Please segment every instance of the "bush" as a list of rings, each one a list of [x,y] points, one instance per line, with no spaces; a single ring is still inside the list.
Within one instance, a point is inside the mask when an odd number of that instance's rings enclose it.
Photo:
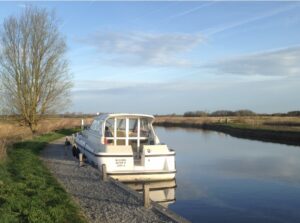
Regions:
[[[254,111],[248,110],[244,109],[246,110],[239,110],[234,112],[236,116],[254,116],[257,114],[253,112]]]
[[[210,116],[235,116],[235,112],[228,110],[218,110],[216,111],[211,113]]]
[[[300,111],[291,111],[286,114],[289,116],[300,116]]]
[[[209,115],[207,112],[203,111],[193,111],[195,112],[190,111],[189,112],[185,112],[183,116],[186,117],[205,117]]]

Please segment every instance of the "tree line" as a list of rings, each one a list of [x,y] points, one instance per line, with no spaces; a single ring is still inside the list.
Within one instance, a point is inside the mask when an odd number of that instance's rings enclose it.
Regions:
[[[228,116],[256,116],[260,115],[267,116],[300,116],[300,111],[290,111],[286,113],[273,113],[269,114],[265,113],[256,113],[250,110],[246,109],[242,109],[242,110],[233,111],[229,110],[218,110],[213,112],[201,111],[188,111],[183,114],[184,117],[209,117]]]

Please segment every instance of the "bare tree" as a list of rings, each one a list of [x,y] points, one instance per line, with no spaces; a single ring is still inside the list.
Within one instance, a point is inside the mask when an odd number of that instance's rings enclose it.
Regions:
[[[68,69],[67,61],[65,57],[66,49],[66,44],[64,39],[60,34],[58,28],[58,21],[53,13],[50,13],[43,9],[28,7],[24,11],[19,17],[12,16],[4,21],[0,34],[0,80],[2,87],[2,97],[4,105],[14,114],[17,114],[30,128],[32,132],[35,132],[38,121],[46,114],[53,113],[65,107],[69,102],[70,90],[72,86],[71,78]]]

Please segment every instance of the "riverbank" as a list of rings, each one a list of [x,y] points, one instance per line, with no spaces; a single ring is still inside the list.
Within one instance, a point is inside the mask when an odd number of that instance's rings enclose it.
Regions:
[[[118,222],[180,222],[168,217],[167,212],[166,214],[162,213],[155,208],[154,204],[152,208],[148,209],[144,207],[140,196],[135,195],[121,183],[110,180],[105,182],[101,180],[100,174],[99,170],[87,164],[82,167],[79,167],[79,161],[72,156],[71,147],[64,147],[63,139],[55,141],[43,150],[41,156],[46,165],[64,188],[78,203],[90,222],[107,222],[111,223]],[[183,218],[182,222],[186,222]]]
[[[65,191],[51,174],[39,158],[40,151],[51,141],[72,133],[72,131],[62,130],[37,137],[31,140],[15,143],[8,147],[7,156],[0,164],[0,222],[83,222],[87,222],[85,218],[82,214],[78,206]]]
[[[262,116],[246,117],[183,117],[161,116],[156,117],[154,125],[162,126],[167,127],[174,127],[197,128],[207,130],[211,130],[225,133],[235,137],[258,140],[269,142],[273,142],[291,145],[300,145],[300,118],[296,117],[266,117]]]
[[[6,119],[0,119],[0,139],[5,139],[8,141],[12,141],[14,142],[32,138],[32,134],[28,126],[26,126],[15,119],[11,119],[4,120]],[[49,117],[40,121],[37,126],[37,130],[36,135],[44,134],[52,132],[56,130],[63,129],[69,129],[81,126],[81,122],[82,118],[69,118],[53,117]],[[92,120],[91,118],[85,118],[85,124],[90,124]]]
[[[34,139],[12,144],[8,149],[7,155],[6,159],[0,162],[0,222],[72,222],[76,223],[93,222],[107,222],[111,223],[118,222],[187,222],[186,220],[172,212],[155,204],[149,209],[143,207],[142,195],[136,193],[121,183],[110,180],[106,182],[100,180],[100,174],[98,170],[87,164],[80,168],[77,159],[73,158],[71,148],[64,145],[64,137],[73,133],[71,130],[59,130],[59,131],[35,137]]]

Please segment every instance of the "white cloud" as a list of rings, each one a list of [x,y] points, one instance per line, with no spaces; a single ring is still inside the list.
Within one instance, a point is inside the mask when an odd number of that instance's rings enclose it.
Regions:
[[[213,70],[218,74],[230,75],[242,75],[273,76],[285,76],[294,77],[300,75],[300,46],[291,47],[272,51],[264,52],[236,57],[222,60],[204,66]]]
[[[204,40],[201,35],[197,34],[167,33],[169,34],[153,33],[129,32],[128,33],[118,32],[98,32],[86,41],[97,49],[99,53],[104,54],[106,58],[111,58],[105,61],[111,64],[134,66],[140,65],[153,66],[183,66],[190,65],[190,62],[184,58],[185,53],[190,51]]]

